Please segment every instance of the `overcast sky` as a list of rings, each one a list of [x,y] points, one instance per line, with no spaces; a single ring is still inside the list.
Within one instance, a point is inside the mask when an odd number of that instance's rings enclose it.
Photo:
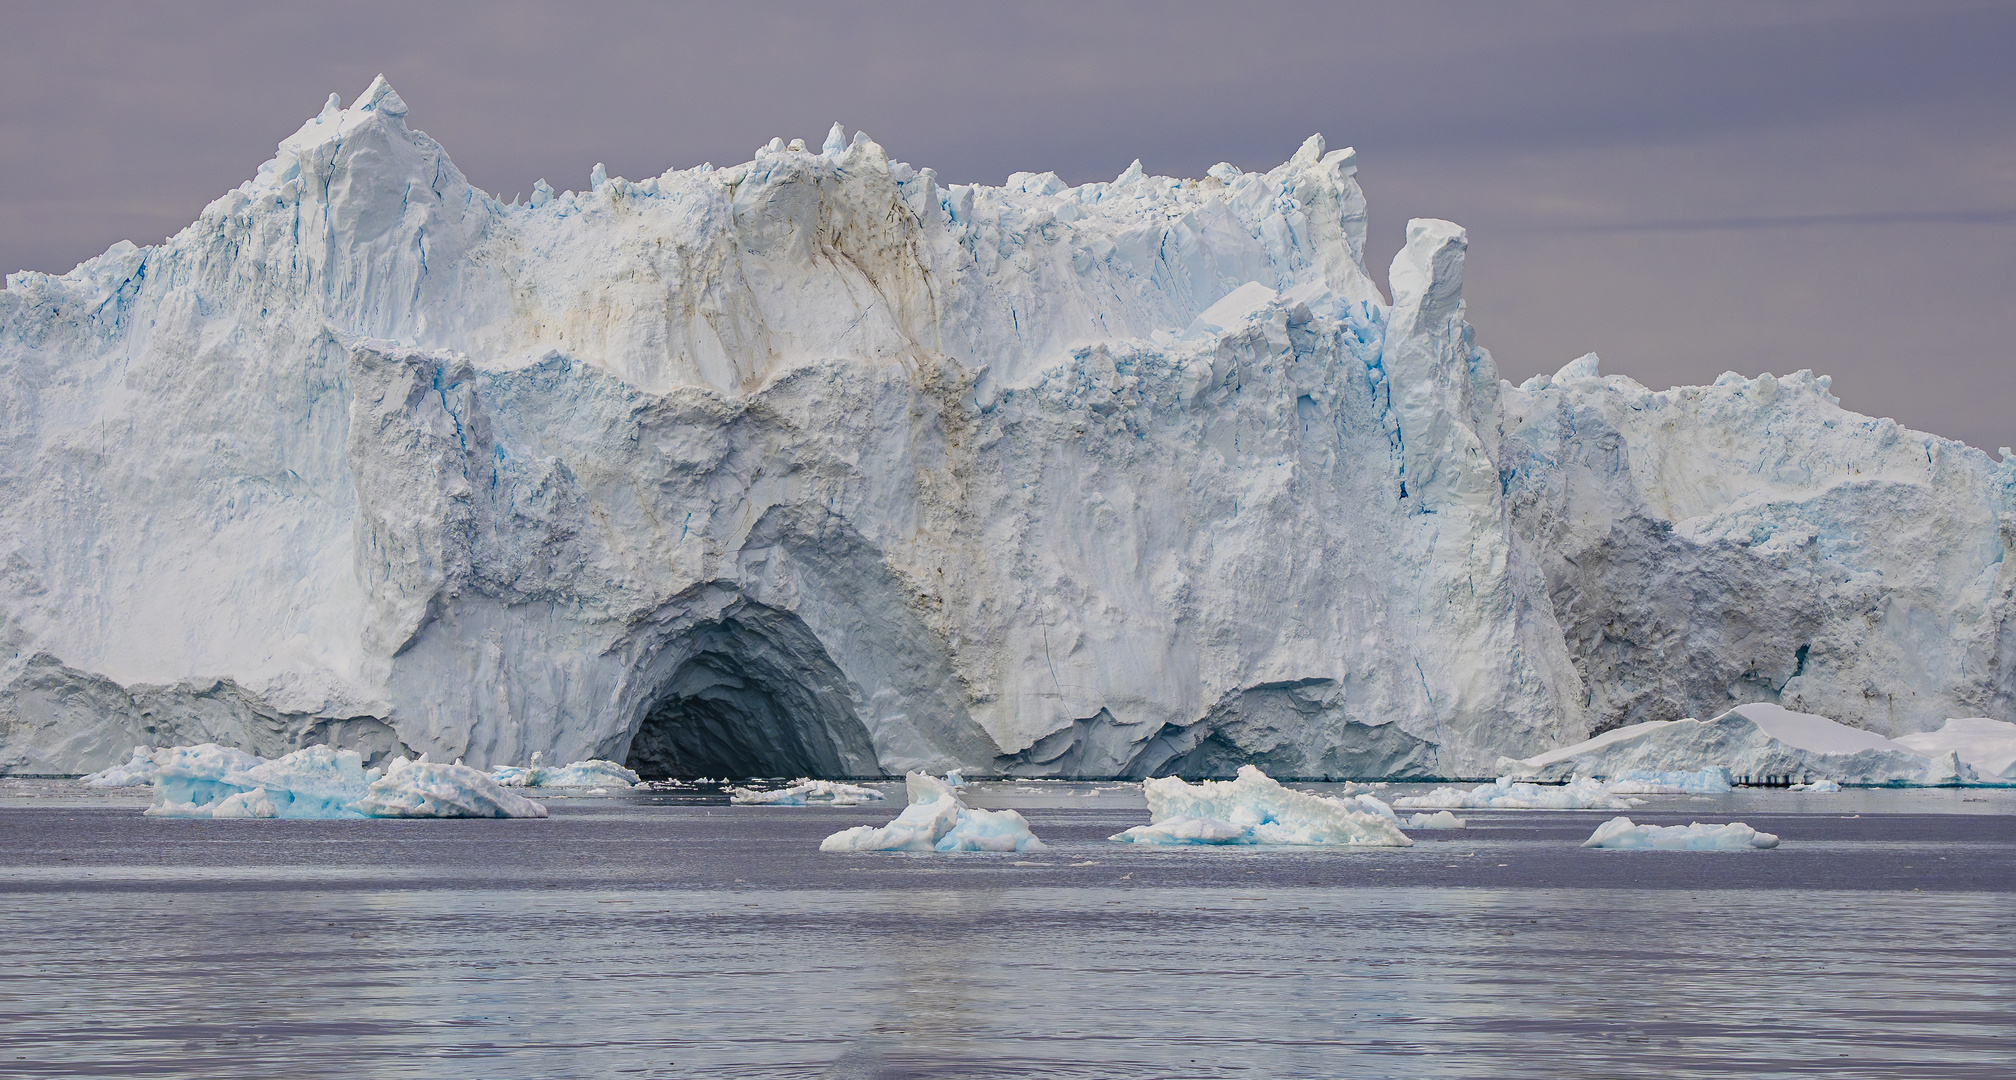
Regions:
[[[1054,170],[1073,182],[1111,179],[1138,156],[1150,172],[1196,177],[1220,159],[1254,170],[1280,163],[1313,131],[1358,150],[1379,280],[1411,216],[1449,217],[1470,229],[1469,316],[1506,377],[1518,381],[1595,350],[1605,367],[1656,386],[1710,381],[1723,370],[1829,373],[1846,406],[1993,449],[2016,437],[2016,6],[1972,3],[1124,3],[1009,4],[321,3],[0,3],[0,269],[63,271],[121,239],[155,244],[246,177],[335,90],[348,102],[382,71],[475,184],[511,198],[544,176],[557,188],[583,187],[595,162],[634,179],[701,162],[739,163],[775,134],[817,144],[834,119],[869,132],[897,158],[937,169],[943,181],[1001,183],[1012,170]]]

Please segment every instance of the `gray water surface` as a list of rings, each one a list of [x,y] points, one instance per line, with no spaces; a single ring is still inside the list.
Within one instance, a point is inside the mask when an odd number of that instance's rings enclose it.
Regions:
[[[815,849],[829,831],[893,817],[893,803],[848,809],[732,807],[652,794],[551,800],[547,821],[206,822],[145,819],[132,796],[82,796],[71,784],[0,783],[0,1076],[357,1077],[1996,1077],[2016,1076],[2016,811],[2011,792],[1742,793],[1710,800],[1666,798],[1631,813],[1639,823],[1740,820],[1785,837],[1779,850],[1741,853],[1599,852],[1577,846],[1608,813],[1470,812],[1469,830],[1416,833],[1416,848],[1349,851],[1135,849],[1103,838],[1146,819],[1135,794],[1112,785],[982,786],[973,802],[1017,806],[1054,850],[1035,855],[827,855]]]

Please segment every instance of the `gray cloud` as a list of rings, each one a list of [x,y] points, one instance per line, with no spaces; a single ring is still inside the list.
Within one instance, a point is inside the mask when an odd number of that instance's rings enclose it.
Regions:
[[[1014,169],[1053,169],[1074,181],[1110,178],[1138,155],[1151,171],[1194,176],[1221,158],[1254,169],[1278,163],[1312,130],[1359,148],[1373,213],[1375,261],[1390,259],[1407,215],[1451,217],[1472,229],[1472,319],[1511,379],[1550,369],[1588,347],[1648,384],[1710,379],[1723,368],[1832,371],[1846,404],[1990,447],[2016,441],[2010,391],[2012,182],[2016,169],[2016,77],[2002,52],[2016,36],[2016,8],[1970,3],[1810,3],[1036,4],[1031,5],[362,3],[286,6],[197,0],[171,5],[10,5],[0,61],[0,266],[61,271],[123,237],[149,243],[191,221],[205,202],[240,182],[334,89],[349,99],[382,70],[475,182],[509,197],[540,179],[579,188],[596,161],[633,178],[697,163],[739,161],[774,134],[816,140],[835,118],[871,132],[894,154],[957,180],[999,181]]]

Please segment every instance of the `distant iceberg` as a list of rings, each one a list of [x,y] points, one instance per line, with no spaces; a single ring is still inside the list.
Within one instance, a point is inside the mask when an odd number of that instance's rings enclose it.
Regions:
[[[886,826],[859,826],[829,835],[820,845],[823,852],[902,851],[923,852],[1029,852],[1047,848],[1033,833],[1020,814],[1012,810],[988,811],[967,806],[945,781],[916,771],[906,775],[908,804],[903,812]]]
[[[384,771],[364,768],[360,753],[323,746],[310,747],[270,760],[214,743],[158,750],[152,753],[154,802],[144,813],[158,817],[337,819],[417,817],[546,818],[545,806],[510,792],[482,772],[466,766],[396,758]]]
[[[535,753],[530,767],[499,766],[489,771],[490,778],[501,786],[553,788],[564,787],[625,789],[635,786],[641,779],[636,772],[614,762],[600,759],[589,759],[558,766],[544,766],[539,763],[539,754]]]
[[[882,792],[868,787],[808,778],[782,789],[760,790],[738,786],[727,787],[731,803],[741,805],[804,806],[810,805],[855,806],[870,801],[881,801],[886,798]],[[956,771],[944,779],[948,787],[962,786],[963,780]]]
[[[1739,784],[1783,784],[1824,779],[1855,785],[1934,786],[1981,782],[1976,769],[1941,743],[1907,743],[1811,714],[1799,713],[1772,704],[1748,704],[1709,720],[1652,721],[1621,727],[1581,743],[1501,765],[1513,777],[1530,780],[1564,779],[1572,775],[1620,778],[1649,771],[1655,773],[1693,772],[1718,766],[1726,768],[1730,779]],[[1942,733],[1905,737],[1916,740],[1939,739]]]
[[[1403,833],[1389,806],[1371,797],[1331,798],[1287,789],[1254,766],[1244,765],[1232,781],[1203,781],[1194,785],[1172,776],[1143,782],[1152,822],[1114,835],[1112,840],[1153,845],[1227,844],[1231,845],[1358,846],[1408,847],[1414,842]]]
[[[133,747],[129,760],[81,777],[81,781],[89,787],[98,788],[118,788],[148,786],[153,783],[156,773],[152,749],[143,745]]]
[[[1894,741],[1916,752],[1937,758],[1952,754],[1971,767],[1986,781],[2016,782],[2016,724],[1987,718],[1948,719],[1940,730],[1901,736]]]
[[[1612,819],[1598,827],[1582,847],[1627,850],[1689,850],[1734,851],[1776,848],[1779,843],[1779,836],[1760,832],[1744,823],[1712,825],[1697,822],[1684,826],[1635,825],[1627,816]]]
[[[1566,785],[1545,785],[1516,781],[1509,777],[1501,777],[1496,782],[1471,788],[1444,786],[1422,795],[1398,797],[1392,803],[1399,808],[1522,809],[1583,810],[1588,809],[1628,809],[1642,802],[1612,792],[1608,785],[1598,780],[1582,778]]]

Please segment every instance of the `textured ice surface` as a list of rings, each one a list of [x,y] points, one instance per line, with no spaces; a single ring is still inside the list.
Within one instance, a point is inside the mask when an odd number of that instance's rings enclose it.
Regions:
[[[1774,834],[1762,833],[1743,823],[1713,825],[1696,822],[1685,826],[1636,825],[1627,817],[1620,816],[1600,825],[1582,847],[1630,850],[1688,850],[1733,851],[1776,848],[1780,838]]]
[[[1509,777],[1500,777],[1495,783],[1469,788],[1443,786],[1425,794],[1395,798],[1392,805],[1403,808],[1535,809],[1573,810],[1592,809],[1628,809],[1641,801],[1613,794],[1608,785],[1598,779],[1581,778],[1564,785],[1546,785],[1515,781]]]
[[[1030,830],[1021,815],[1013,810],[990,811],[966,806],[946,781],[913,771],[905,777],[909,803],[897,818],[884,827],[860,826],[829,835],[820,845],[823,852],[890,851],[937,852],[1024,852],[1044,850],[1045,846]]]
[[[385,770],[365,770],[359,753],[322,746],[306,748],[270,761],[213,743],[154,751],[154,799],[146,814],[161,817],[279,818],[338,819],[372,817],[545,817],[545,807],[505,790],[485,774],[470,767],[395,759]]]
[[[1937,731],[1915,733],[1899,737],[1895,741],[1919,753],[1937,757],[1953,754],[1970,766],[1986,781],[2016,782],[2016,724],[1987,718],[1951,718]]]
[[[1353,153],[1312,138],[1277,169],[1065,185],[1052,174],[1017,174],[1004,186],[945,185],[857,133],[801,150],[778,138],[748,160],[501,201],[473,188],[382,79],[346,109],[324,109],[179,235],[153,248],[122,243],[66,275],[12,275],[0,309],[0,771],[82,773],[112,765],[137,741],[230,744],[272,758],[311,744],[490,765],[546,758],[676,762],[666,775],[865,775],[962,766],[1023,776],[1226,775],[1244,761],[1296,778],[1494,776],[1498,758],[1575,742],[1600,727],[1771,701],[1901,733],[1967,714],[2016,720],[2016,463],[1844,410],[1810,372],[1655,392],[1581,360],[1517,388],[1504,383],[1464,317],[1464,231],[1445,221],[1412,220],[1382,296],[1363,265],[1366,213]]]
[[[1417,812],[1401,823],[1405,829],[1458,829],[1467,827],[1467,820],[1456,816],[1448,810],[1439,810],[1432,813]]]
[[[1366,794],[1347,798],[1324,797],[1287,789],[1251,765],[1240,767],[1234,780],[1191,783],[1173,777],[1150,779],[1143,783],[1152,823],[1131,828],[1110,838],[1141,844],[1247,844],[1326,846],[1411,846],[1388,806]]]
[[[726,788],[733,804],[786,806],[824,805],[852,806],[871,801],[882,801],[885,797],[883,793],[873,788],[829,781],[804,779],[788,787],[771,790],[761,790],[737,786]],[[961,785],[951,782],[958,778],[956,773],[946,778],[948,787]]]
[[[1820,780],[1809,783],[1796,783],[1789,786],[1789,791],[1800,792],[1823,793],[1839,793],[1842,789],[1840,784],[1831,780]]]
[[[148,786],[153,782],[156,772],[152,748],[135,745],[128,760],[82,777],[82,782],[93,788],[114,788]]]
[[[1763,783],[1828,779],[1851,784],[1936,785],[1977,781],[1977,772],[1947,749],[1931,757],[1906,744],[1820,716],[1798,713],[1770,704],[1744,705],[1712,720],[1652,721],[1613,730],[1586,742],[1505,764],[1515,776],[1553,779],[1571,774],[1612,777],[1724,767],[1735,783]]]
[[[536,754],[534,764],[528,767],[500,766],[490,769],[489,776],[500,785],[507,787],[572,787],[616,789],[630,788],[640,781],[637,773],[615,762],[592,759],[556,766],[538,765]]]
[[[1707,794],[1733,791],[1733,779],[1728,768],[1720,765],[1692,771],[1661,771],[1645,769],[1633,769],[1616,776],[1607,778],[1610,792],[1617,795],[1650,794]]]

